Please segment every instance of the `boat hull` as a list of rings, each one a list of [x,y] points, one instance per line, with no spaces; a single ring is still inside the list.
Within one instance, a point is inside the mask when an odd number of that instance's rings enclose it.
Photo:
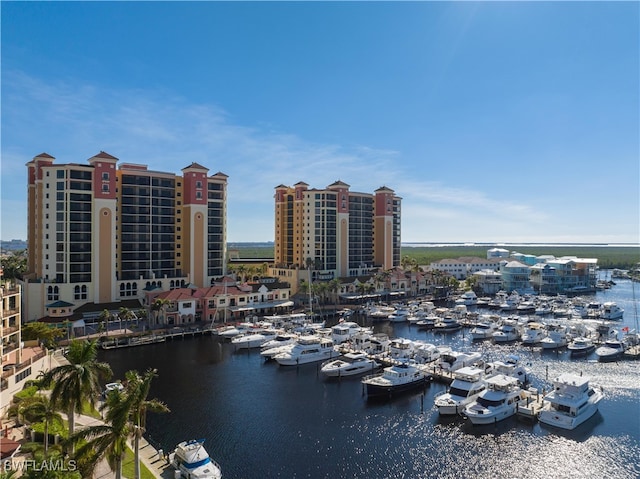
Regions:
[[[423,387],[427,385],[430,380],[430,376],[425,376],[413,381],[401,384],[385,385],[366,383],[366,390],[367,396],[371,398],[378,397],[388,397]]]
[[[574,429],[595,415],[598,410],[598,406],[595,404],[590,404],[580,415],[575,417],[563,414],[553,411],[541,411],[538,416],[538,419],[540,423],[567,430],[572,430]]]
[[[465,410],[464,414],[470,421],[473,425],[484,425],[493,424],[513,416],[516,414],[518,402],[516,402],[499,409],[495,409],[479,411],[475,411],[467,409]]]

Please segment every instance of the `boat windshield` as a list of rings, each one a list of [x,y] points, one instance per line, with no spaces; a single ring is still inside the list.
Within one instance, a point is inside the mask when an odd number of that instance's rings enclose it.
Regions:
[[[482,406],[487,408],[492,407],[496,407],[500,405],[504,402],[504,399],[496,400],[490,400],[486,398],[480,397],[477,400],[478,404]]]
[[[456,387],[451,387],[449,391],[449,394],[453,396],[463,397],[467,397],[469,393],[469,390]]]

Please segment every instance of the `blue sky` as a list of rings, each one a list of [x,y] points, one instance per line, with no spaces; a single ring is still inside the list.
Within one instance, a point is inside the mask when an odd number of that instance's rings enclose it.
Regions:
[[[640,108],[639,89],[640,11],[638,2],[2,2],[1,141],[1,239],[26,238],[26,163],[43,151],[55,156],[58,163],[82,163],[102,149],[123,161],[147,164],[152,169],[177,173],[193,161],[229,175],[228,241],[273,241],[274,186],[302,181],[320,189],[339,179],[349,184],[352,191],[371,192],[381,186],[391,187],[402,199],[402,242],[638,242],[640,237]]]

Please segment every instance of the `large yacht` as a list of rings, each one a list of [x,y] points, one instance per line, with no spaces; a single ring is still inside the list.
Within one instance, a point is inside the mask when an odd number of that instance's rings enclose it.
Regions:
[[[602,389],[590,386],[588,378],[573,374],[566,373],[561,375],[553,381],[554,389],[544,396],[542,409],[537,417],[541,423],[565,429],[572,430],[594,415],[598,410],[598,404],[603,398]]]
[[[447,391],[435,397],[435,404],[440,415],[451,415],[458,414],[464,410],[464,407],[476,399],[480,393],[486,389],[485,374],[484,369],[470,366],[471,367],[463,367],[454,373],[454,378]]]
[[[349,352],[338,358],[329,361],[321,366],[321,372],[329,377],[337,377],[350,376],[367,373],[367,372],[371,373],[381,365],[373,359],[369,358],[367,354],[363,352]]]
[[[464,411],[464,415],[475,425],[490,424],[503,420],[516,414],[518,405],[526,403],[528,393],[519,386],[518,379],[510,376],[502,375],[497,375],[486,379],[487,389],[480,394],[477,399],[467,406]]]
[[[417,388],[424,385],[433,379],[433,377],[417,366],[414,362],[409,361],[405,361],[398,364],[384,368],[383,373],[366,377],[361,381],[365,386],[368,397],[389,397],[397,393]]]
[[[274,356],[279,365],[288,366],[308,363],[326,360],[339,356],[340,353],[334,348],[334,344],[331,339],[314,335],[306,335],[298,338],[297,342],[292,346],[290,350],[282,352]]]

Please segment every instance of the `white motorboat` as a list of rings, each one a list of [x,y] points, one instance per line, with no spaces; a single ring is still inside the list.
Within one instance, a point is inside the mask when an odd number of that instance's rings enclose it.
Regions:
[[[413,356],[414,350],[414,341],[409,339],[403,338],[395,338],[390,341],[388,348],[388,354],[391,358],[396,359],[407,359]]]
[[[380,367],[380,364],[373,359],[369,358],[366,353],[359,352],[357,353],[347,353],[340,357],[324,364],[321,368],[322,373],[329,377],[336,377],[351,376],[366,373],[371,373],[376,369]]]
[[[468,405],[464,410],[464,415],[475,425],[488,424],[492,424],[512,416],[516,414],[518,405],[526,405],[527,397],[531,394],[519,387],[517,378],[505,375],[496,375],[486,379],[487,389],[480,394],[477,399]]]
[[[535,309],[534,312],[535,315],[544,316],[549,315],[553,313],[552,307],[549,303],[545,301],[546,302],[540,302]]]
[[[405,361],[398,364],[384,368],[382,373],[365,377],[361,380],[365,386],[368,397],[388,397],[398,393],[418,388],[425,385],[432,380],[432,376],[417,366],[414,362],[409,361]]]
[[[492,338],[493,333],[497,331],[500,325],[488,315],[481,315],[478,321],[475,325],[470,331],[470,333],[472,340],[481,340],[488,339]]]
[[[625,346],[624,342],[616,338],[610,338],[605,341],[602,346],[595,349],[595,353],[598,359],[598,361],[603,362],[617,361],[617,360],[622,358],[625,350]]]
[[[372,354],[378,354],[387,353],[389,345],[391,341],[386,333],[374,333],[370,339],[370,346],[368,351]]]
[[[615,302],[605,302],[602,306],[602,310],[600,315],[600,319],[607,320],[618,320],[622,319],[624,314],[624,310],[618,306]]]
[[[288,333],[286,332],[278,334],[275,338],[264,343],[261,347],[260,355],[267,360],[272,359],[278,354],[290,350],[298,339],[299,335],[295,333]]]
[[[222,470],[218,463],[211,458],[204,447],[204,440],[193,440],[182,442],[178,444],[173,452],[169,456],[169,461],[176,473],[174,477],[178,478],[197,479],[221,479],[222,475]]]
[[[459,298],[455,300],[455,304],[458,305],[473,306],[477,305],[478,299],[476,294],[473,290],[469,290],[464,292]]]
[[[117,381],[117,382],[108,383],[105,385],[105,389],[102,393],[102,396],[106,398],[107,395],[113,390],[123,391],[124,390],[124,386],[121,382]]]
[[[415,323],[418,327],[420,329],[433,329],[435,325],[435,323],[441,320],[442,319],[438,316],[434,314],[429,314],[423,318],[419,320]]]
[[[436,361],[434,367],[443,371],[450,372],[456,371],[463,367],[473,365],[477,363],[481,360],[482,356],[481,352],[474,352],[468,353],[450,350],[445,350],[441,352],[440,356]]]
[[[264,343],[273,339],[278,335],[278,332],[274,330],[264,330],[260,329],[253,332],[249,332],[235,336],[231,340],[232,345],[237,349],[251,349],[261,347]]]
[[[274,358],[279,365],[286,366],[297,365],[326,360],[339,356],[340,353],[334,348],[334,343],[330,338],[326,338],[314,335],[307,335],[299,337],[295,344],[287,351],[275,355]]]
[[[484,368],[470,367],[463,367],[454,373],[454,378],[447,391],[435,397],[435,404],[440,415],[449,415],[458,414],[463,411],[466,406],[477,398],[480,393],[486,389],[485,374]]]
[[[499,360],[486,363],[485,367],[485,371],[490,375],[502,374],[516,378],[521,385],[526,385],[529,381],[530,370],[521,364],[518,356],[514,355],[508,355],[503,362]]]
[[[590,386],[588,378],[573,374],[567,373],[561,375],[553,381],[554,389],[543,397],[543,409],[539,412],[538,419],[541,423],[565,429],[572,430],[594,415],[598,410],[598,405],[604,396],[600,388]]]
[[[410,312],[408,309],[404,308],[396,308],[387,318],[389,322],[406,322]]]
[[[574,357],[586,356],[595,350],[595,345],[590,338],[582,337],[575,338],[568,344],[567,348],[573,358]]]
[[[452,317],[445,317],[440,320],[435,322],[433,328],[434,332],[447,333],[458,331],[462,328],[462,324],[456,319]]]
[[[388,306],[375,306],[369,310],[367,315],[372,321],[376,321],[387,320],[390,315],[395,312],[395,308]]]
[[[331,338],[336,345],[342,344],[350,339],[355,335],[363,330],[363,328],[355,322],[349,321],[341,321],[331,328]]]
[[[296,333],[286,332],[280,332],[273,338],[269,340],[262,344],[261,349],[264,350],[277,347],[285,346],[293,343],[297,340],[298,336]]]
[[[242,334],[246,333],[256,327],[254,323],[240,323],[236,325],[231,325],[220,328],[217,332],[218,336],[229,339]]]
[[[493,333],[492,336],[493,341],[499,343],[509,342],[517,340],[520,336],[520,332],[517,326],[517,322],[511,319],[506,319],[503,324],[499,326],[498,330]]]
[[[447,352],[451,350],[448,346],[445,347],[441,346],[439,347],[425,341],[419,340],[414,340],[414,348],[413,357],[415,361],[421,364],[431,363],[439,358],[443,352]]]
[[[568,335],[566,326],[562,325],[549,325],[548,328],[547,336],[540,341],[540,344],[543,350],[552,350],[561,348],[567,346],[569,341],[568,339]]]
[[[520,340],[522,344],[530,346],[535,345],[539,343],[547,336],[547,332],[545,327],[542,323],[535,321],[526,324],[521,335]]]

